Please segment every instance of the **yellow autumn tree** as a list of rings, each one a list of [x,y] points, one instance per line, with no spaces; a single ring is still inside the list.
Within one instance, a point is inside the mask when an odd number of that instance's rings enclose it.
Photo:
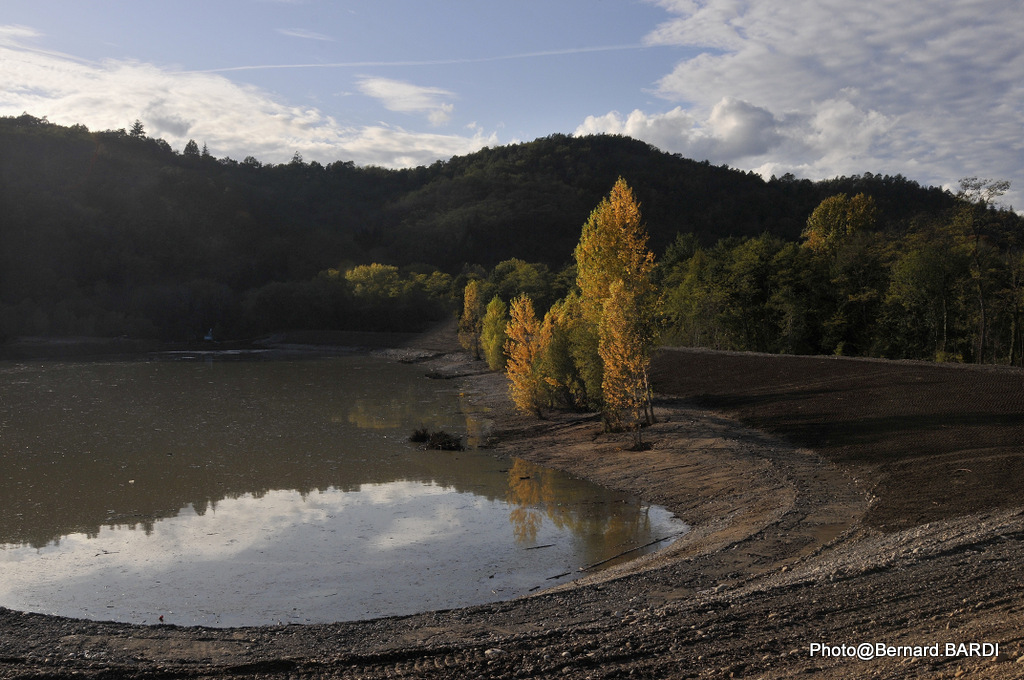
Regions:
[[[844,194],[838,194],[824,199],[815,209],[809,217],[801,236],[805,239],[804,246],[819,254],[832,255],[849,236],[869,230],[874,226],[877,211],[872,197],[860,193],[851,198]]]
[[[633,430],[636,448],[642,447],[641,425],[650,419],[648,411],[649,402],[648,373],[650,362],[650,347],[649,332],[643,327],[638,297],[620,280],[612,283],[599,328],[599,354],[604,367],[602,388],[605,405],[605,417],[609,428],[615,430],[628,429]],[[628,416],[628,422],[624,422],[624,411]]]
[[[580,240],[574,252],[577,266],[577,284],[580,290],[585,316],[596,325],[602,313],[613,283],[620,280],[636,294],[639,302],[645,302],[654,297],[655,288],[651,278],[654,266],[654,255],[647,247],[648,236],[635,195],[624,179],[620,177],[609,194],[592,212],[583,228]]]
[[[540,342],[539,333],[540,329],[531,298],[525,294],[513,299],[510,308],[510,320],[506,328],[507,339],[505,345],[507,376],[510,382],[510,396],[517,409],[524,413],[542,416],[543,382],[538,365]]]
[[[479,280],[473,279],[468,282],[464,290],[464,306],[462,315],[459,322],[458,335],[461,345],[468,351],[472,351],[475,359],[481,359],[481,336],[483,313],[483,307]]]
[[[574,347],[577,361],[591,361],[592,365],[579,365],[579,374],[584,377],[588,394],[598,390],[607,425],[614,429],[622,428],[621,410],[633,410],[632,395],[642,394],[643,418],[650,421],[648,379],[649,353],[655,339],[655,319],[658,297],[652,278],[654,256],[647,246],[648,236],[635,195],[623,178],[618,179],[608,197],[597,206],[584,226],[575,253],[582,314],[589,331],[579,335],[590,347]],[[631,424],[639,427],[641,418],[638,410]]]

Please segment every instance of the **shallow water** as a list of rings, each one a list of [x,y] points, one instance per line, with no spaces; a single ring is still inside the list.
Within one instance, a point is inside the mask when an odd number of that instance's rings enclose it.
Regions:
[[[223,626],[348,620],[475,604],[517,596],[579,576],[579,568],[686,529],[665,510],[521,460],[504,460],[472,447],[486,426],[486,414],[473,413],[455,383],[423,379],[421,370],[372,357],[354,356],[300,361],[178,361],[0,364],[0,606],[95,619]],[[427,452],[408,442],[408,434],[420,426],[469,436],[469,451]]]

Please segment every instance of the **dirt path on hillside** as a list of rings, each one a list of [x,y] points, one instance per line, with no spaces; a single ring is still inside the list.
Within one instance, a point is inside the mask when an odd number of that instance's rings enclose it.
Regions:
[[[601,434],[599,423],[591,417],[560,415],[541,422],[510,413],[503,377],[485,372],[441,342],[426,351],[391,350],[391,356],[422,364],[425,374],[457,378],[492,420],[490,439],[495,452],[550,465],[666,506],[693,526],[689,534],[657,553],[528,598],[471,608],[344,624],[233,629],[203,629],[76,621],[0,610],[0,677],[268,677],[435,678],[788,677],[812,671],[823,677],[1015,678],[1024,675],[1024,568],[1019,566],[1024,542],[1023,496],[1009,485],[987,484],[989,464],[1013,480],[1021,455],[1021,372],[879,362],[677,351],[660,352],[654,366],[659,422],[644,433],[654,448],[645,452],[628,452],[628,438]],[[869,643],[925,647],[936,644],[943,655],[891,656],[869,660],[811,655],[812,644],[834,645]],[[998,656],[946,656],[946,643],[1000,643]],[[952,420],[954,401],[970,416]],[[958,389],[953,402],[940,395]]]

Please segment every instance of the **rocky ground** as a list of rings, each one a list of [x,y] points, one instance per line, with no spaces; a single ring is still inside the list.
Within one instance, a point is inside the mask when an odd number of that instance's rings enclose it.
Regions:
[[[459,379],[494,419],[490,442],[498,453],[552,465],[668,507],[694,527],[688,535],[658,553],[534,596],[480,607],[342,624],[231,629],[184,628],[75,621],[0,609],[0,677],[141,677],[196,678],[252,677],[595,678],[787,678],[808,673],[827,678],[870,677],[893,678],[1024,678],[1024,509],[1021,487],[1024,433],[1024,372],[1018,370],[826,358],[784,357],[663,349],[653,364],[660,422],[643,432],[651,451],[629,452],[629,436],[605,435],[594,417],[556,414],[542,421],[517,416],[508,409],[504,379],[452,352],[449,338],[437,336],[388,351],[397,359],[422,363],[425,374]],[[880,657],[874,644],[922,648]],[[853,656],[825,656],[819,646],[846,646]],[[968,657],[970,643],[1000,645]]]

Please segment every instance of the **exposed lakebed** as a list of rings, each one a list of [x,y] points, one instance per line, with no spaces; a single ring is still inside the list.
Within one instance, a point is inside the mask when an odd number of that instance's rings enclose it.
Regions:
[[[514,597],[570,579],[587,567],[639,546],[627,559],[666,545],[655,541],[680,534],[686,527],[666,510],[525,461],[502,459],[476,448],[486,427],[486,414],[476,413],[455,382],[426,380],[416,368],[365,355],[290,361],[220,361],[50,362],[0,363],[0,606],[93,619],[223,626],[348,620],[476,604]],[[422,451],[407,437],[420,426],[463,434],[469,447],[463,452]]]

